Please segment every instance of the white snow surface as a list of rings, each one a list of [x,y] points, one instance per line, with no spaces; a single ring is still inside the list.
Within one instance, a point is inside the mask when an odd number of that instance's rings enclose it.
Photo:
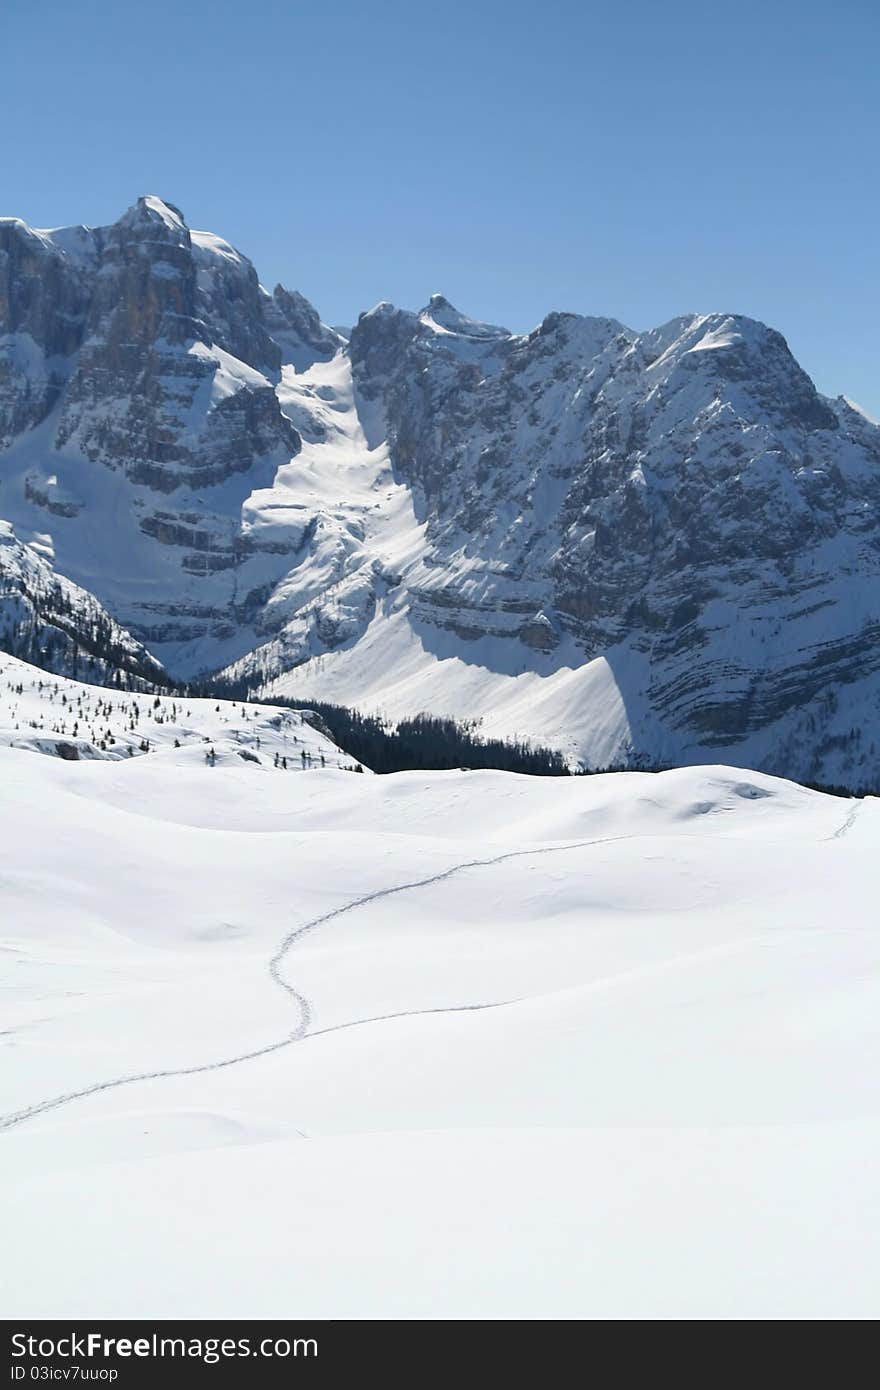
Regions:
[[[880,945],[876,909],[880,802],[837,799],[764,775],[720,766],[558,780],[479,771],[358,778],[329,765],[307,777],[274,776],[233,755],[209,768],[198,750],[170,748],[148,757],[69,762],[0,746],[0,895],[4,1001],[0,1120],[4,1239],[0,1296],[6,1317],[320,1317],[852,1318],[880,1313]]]
[[[186,766],[210,758],[212,770],[227,763],[246,762],[259,769],[312,770],[320,765],[351,770],[354,761],[334,744],[312,711],[244,702],[157,694],[93,685],[54,675],[0,651],[0,747],[34,751],[73,761],[80,759],[119,760],[156,752],[172,764]]]

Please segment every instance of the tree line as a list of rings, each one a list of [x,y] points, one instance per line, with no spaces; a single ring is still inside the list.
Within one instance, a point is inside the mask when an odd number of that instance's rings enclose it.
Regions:
[[[312,710],[319,715],[336,744],[352,757],[378,774],[411,770],[492,769],[543,776],[568,776],[569,769],[563,756],[555,750],[525,742],[480,737],[476,725],[422,713],[393,724],[376,715],[366,714],[356,709],[309,699],[294,707]],[[274,699],[272,703],[290,703]]]

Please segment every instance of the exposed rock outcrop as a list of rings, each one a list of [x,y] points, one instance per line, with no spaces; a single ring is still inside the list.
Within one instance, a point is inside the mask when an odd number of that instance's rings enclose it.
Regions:
[[[166,683],[165,672],[143,645],[113,619],[90,594],[55,572],[49,559],[35,548],[20,543],[9,523],[0,520],[0,649],[53,673],[96,683],[121,683],[141,690]],[[78,754],[59,752],[60,756],[74,757]]]

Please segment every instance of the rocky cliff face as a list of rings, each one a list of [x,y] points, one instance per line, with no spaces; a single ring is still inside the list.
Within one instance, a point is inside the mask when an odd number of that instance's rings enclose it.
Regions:
[[[57,275],[77,286],[88,307],[80,317],[78,342],[71,338],[68,355],[74,357],[54,432],[55,447],[74,446],[90,459],[124,471],[131,481],[169,494],[182,486],[213,486],[235,473],[247,471],[267,455],[289,456],[297,447],[296,435],[279,411],[273,388],[283,356],[264,326],[262,297],[254,268],[218,237],[191,235],[177,210],[155,198],[143,198],[114,226],[96,231],[74,257],[59,249]]]
[[[759,745],[762,765],[821,777],[828,753],[847,739],[853,756],[876,760],[875,677],[880,669],[880,430],[846,402],[822,399],[778,333],[746,318],[726,315],[691,316],[638,336],[614,322],[555,314],[524,339],[472,328],[437,298],[418,317],[389,311],[362,318],[349,345],[355,374],[365,394],[385,400],[392,458],[415,491],[433,553],[446,557],[412,595],[423,620],[473,642],[484,636],[508,637],[544,654],[573,649],[611,663],[630,726],[621,750],[629,758],[672,761]]]
[[[20,543],[9,523],[0,520],[0,649],[47,671],[96,684],[124,684],[127,688],[148,689],[162,687],[167,677],[151,654],[113,619],[91,595],[54,571],[49,558],[35,548]]]
[[[35,232],[18,219],[4,219],[0,221],[0,447],[6,448],[18,435],[42,421],[53,408],[69,374],[71,355],[76,352],[82,339],[87,308],[87,290],[78,264],[61,255],[47,235]]]
[[[47,416],[63,384],[65,397],[54,428],[54,443],[60,448],[73,441],[88,455],[170,491],[184,482],[212,480],[246,468],[271,447],[295,452],[296,438],[279,412],[272,388],[281,367],[282,350],[265,328],[264,295],[250,262],[211,234],[191,234],[178,210],[154,197],[144,197],[111,228],[36,232],[12,218],[0,222],[0,327],[6,341],[4,358],[8,370],[22,362],[26,373],[42,359],[57,390],[36,395],[22,376],[3,393],[5,442]],[[224,361],[211,350],[219,350],[252,371],[239,374],[249,403],[233,402],[238,391],[210,391],[211,380]]]
[[[8,450],[0,486],[0,505],[29,538],[53,527],[59,566],[87,582],[148,642],[205,649],[205,664],[211,664],[208,648],[251,614],[246,564],[259,548],[243,526],[241,508],[256,486],[270,484],[278,467],[298,452],[300,436],[281,410],[275,391],[285,353],[266,328],[267,297],[250,262],[217,236],[189,231],[177,209],[155,197],[143,197],[113,227],[35,232],[16,221],[0,222],[0,432]],[[229,582],[210,591],[189,581],[227,571]],[[266,583],[260,570],[252,587]],[[58,517],[75,524],[56,526]]]
[[[305,372],[316,362],[327,362],[344,346],[345,340],[339,332],[323,324],[314,308],[304,296],[279,284],[265,304],[265,321],[278,347],[284,363],[292,365],[298,373]]]
[[[468,319],[438,294],[418,314],[383,303],[360,317],[347,342],[296,292],[263,290],[249,261],[215,235],[191,231],[172,205],[144,197],[112,228],[35,232],[14,220],[0,226],[0,507],[24,539],[53,547],[56,567],[93,592],[179,676],[218,669],[253,686],[406,712],[422,709],[482,719],[487,732],[537,736],[594,765],[727,759],[816,780],[880,783],[880,429],[846,401],[822,398],[775,331],[739,315],[688,316],[643,334],[612,321],[553,312],[528,336]]]

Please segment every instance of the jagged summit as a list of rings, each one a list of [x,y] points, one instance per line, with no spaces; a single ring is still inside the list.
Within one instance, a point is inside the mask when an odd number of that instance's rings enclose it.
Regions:
[[[154,194],[139,196],[136,201],[123,215],[119,222],[131,224],[142,222],[159,222],[169,230],[176,232],[186,229],[184,214],[174,205]]]
[[[374,305],[371,309],[361,312],[358,318],[358,322],[372,319],[389,318],[409,311],[398,309],[392,302],[383,300]]]
[[[443,294],[435,293],[418,315],[420,322],[436,332],[454,334],[469,338],[485,339],[490,338],[505,338],[511,336],[509,330],[472,319],[457,310]]]
[[[266,325],[282,349],[284,362],[294,367],[297,372],[304,372],[317,361],[329,361],[343,345],[344,340],[339,333],[322,322],[317,311],[307,298],[297,291],[290,291],[279,282],[265,308]]]

